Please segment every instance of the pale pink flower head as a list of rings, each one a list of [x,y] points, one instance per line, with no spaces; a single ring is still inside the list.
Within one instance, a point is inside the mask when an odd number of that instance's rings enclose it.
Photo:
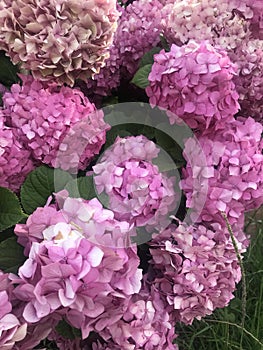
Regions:
[[[178,227],[172,225],[166,230],[156,235],[150,243],[150,252],[152,256],[150,263],[153,268],[149,280],[155,290],[160,293],[161,298],[165,301],[167,310],[172,316],[174,321],[179,321],[187,324],[191,324],[195,318],[200,319],[206,315],[210,315],[217,307],[224,308],[234,296],[233,293],[236,287],[241,278],[240,268],[238,264],[238,259],[227,228],[224,228],[217,224],[212,225],[208,228],[202,225],[196,226],[189,226],[180,223]],[[245,246],[241,242],[237,241],[237,245],[240,253],[244,251]],[[245,242],[244,233],[240,238]]]
[[[5,111],[0,110],[0,186],[5,187],[17,192],[20,188],[26,177],[34,168],[34,165],[31,159],[31,152],[23,147],[23,145],[20,141],[15,130],[5,125],[5,121],[6,115]]]
[[[39,163],[44,163],[53,167],[59,167],[76,173],[78,169],[85,169],[96,153],[97,155],[105,141],[106,129],[110,128],[104,121],[102,111],[97,111],[92,103],[79,90],[66,87],[59,88],[54,84],[43,83],[36,81],[30,76],[22,76],[22,86],[16,84],[11,87],[11,91],[6,93],[3,98],[6,117],[8,122],[16,131],[20,140],[26,149],[30,151],[34,160]]]
[[[238,97],[233,80],[236,69],[232,63],[224,50],[214,48],[207,42],[198,43],[191,41],[186,45],[180,46],[172,45],[169,52],[162,51],[158,54],[154,54],[154,63],[148,78],[150,83],[146,90],[151,105],[166,110],[172,124],[176,121],[178,117],[182,119],[192,128],[200,130],[204,130],[214,125],[217,128],[224,127],[225,123],[233,118],[239,108]]]
[[[87,337],[91,331],[99,331],[121,318],[129,300],[132,295],[139,292],[141,285],[142,271],[138,268],[139,262],[135,245],[123,246],[130,238],[130,224],[116,220],[112,212],[103,208],[97,199],[87,201],[67,197],[65,192],[57,195],[61,209],[57,208],[58,212],[64,215],[64,219],[58,220],[59,216],[52,222],[47,220],[42,227],[42,241],[39,241],[39,228],[34,224],[28,228],[32,221],[25,224],[25,233],[30,230],[31,234],[29,238],[33,237],[33,231],[35,227],[37,240],[31,244],[28,258],[18,272],[19,278],[15,281],[16,285],[14,292],[15,297],[21,301],[23,318],[30,323],[36,323],[49,315],[60,314],[74,327],[81,329],[83,339]],[[51,210],[49,215],[55,216]],[[47,209],[44,214],[48,215]],[[20,226],[20,236],[22,231]]]
[[[116,1],[90,0],[79,1],[73,0],[31,1],[23,0],[16,2],[9,0],[3,0],[0,7],[0,49],[5,50],[15,64],[20,63],[24,69],[31,70],[35,78],[42,80],[52,80],[61,84],[65,83],[73,87],[75,79],[85,79],[98,73],[108,55],[108,49],[112,42],[113,36],[117,26],[117,21],[119,14],[116,8]]]
[[[252,10],[246,5],[246,1],[234,0],[221,0],[220,2],[216,0],[178,0],[173,2],[173,6],[169,5],[164,6],[169,10],[166,17],[162,22],[164,35],[170,44],[174,43],[185,44],[191,39],[200,42],[207,39],[211,44],[220,46],[226,50],[231,50],[239,46],[245,38],[250,36],[249,24],[248,20],[252,18]]]
[[[99,195],[104,191],[109,198],[109,208],[114,211],[116,218],[133,223],[137,226],[141,226],[150,225],[150,226],[167,225],[167,219],[171,210],[175,209],[176,196],[172,179],[159,172],[158,167],[152,163],[152,160],[157,157],[159,150],[154,143],[143,136],[133,136],[125,138],[117,138],[112,146],[106,150],[99,162],[93,168],[95,174],[94,179]]]

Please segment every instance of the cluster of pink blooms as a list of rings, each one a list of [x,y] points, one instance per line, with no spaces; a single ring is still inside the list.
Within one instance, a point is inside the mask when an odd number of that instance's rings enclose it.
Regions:
[[[85,201],[68,197],[66,192],[57,193],[57,206],[52,205],[39,209],[30,216],[26,224],[17,225],[15,231],[19,238],[19,242],[25,246],[25,254],[28,258],[18,271],[18,277],[13,277],[13,281],[16,285],[13,294],[20,304],[19,309],[22,319],[29,324],[35,324],[47,316],[58,315],[65,318],[72,326],[81,329],[83,340],[87,337],[91,331],[100,332],[120,320],[128,306],[129,300],[133,294],[138,293],[141,287],[142,272],[139,268],[139,259],[136,252],[136,246],[129,244],[131,227],[127,222],[115,220],[113,212],[103,208],[97,199]]]
[[[124,138],[117,138],[114,144],[104,153],[102,157],[93,168],[95,174],[94,179],[99,194],[104,191],[109,197],[109,208],[114,211],[115,217],[121,220],[125,220],[138,226],[143,226],[150,225],[156,228],[161,226],[166,227],[169,222],[168,216],[175,208],[175,202],[176,196],[172,179],[160,173],[158,167],[152,163],[152,160],[157,157],[159,150],[154,143],[143,136],[131,137]]]
[[[191,40],[187,45],[180,47],[173,44],[169,52],[162,51],[154,56],[154,63],[148,78],[150,83],[146,90],[151,106],[157,106],[167,111],[171,124],[175,123],[178,117],[182,119],[192,128],[197,129],[202,131],[214,125],[217,129],[224,126],[226,122],[232,119],[233,115],[237,113],[239,108],[238,97],[233,81],[233,77],[235,73],[235,67],[231,62],[225,51],[221,49],[216,49],[207,42],[199,44]]]
[[[119,14],[116,8],[116,1],[86,0],[80,2],[73,0],[60,0],[52,1],[44,0],[36,1],[18,0],[20,1],[5,0],[0,3],[0,49],[5,50],[15,64],[21,63],[23,68],[31,71],[36,79],[56,81],[61,84],[66,83],[72,86],[76,78],[85,79],[97,73],[109,54],[108,50],[112,42],[114,33],[117,27],[117,21]]]
[[[171,322],[170,317],[161,298],[160,293],[153,289],[152,291],[148,288],[144,286],[140,291],[140,294],[132,297],[128,307],[121,320],[114,324],[111,324],[103,335],[107,340],[107,332],[114,343],[119,346],[115,349],[126,350],[135,350],[139,349],[152,350],[154,349],[159,350],[165,349],[170,350],[178,350],[177,346],[172,342],[175,338],[174,328],[174,324]]]
[[[262,119],[262,105],[263,73],[262,64],[263,50],[262,46],[263,30],[263,18],[262,1],[257,1],[223,0],[219,2],[215,0],[199,1],[201,0],[193,0],[182,1],[180,0],[166,5],[163,10],[164,15],[163,20],[163,31],[164,35],[170,44],[176,44],[180,46],[187,43],[192,39],[199,43],[207,39],[213,46],[222,48],[226,51],[230,58],[237,65],[237,75],[234,80],[239,97],[239,101],[242,107],[243,115],[252,116],[260,120]]]
[[[58,167],[75,173],[78,169],[85,169],[95,154],[98,154],[105,141],[106,130],[110,127],[104,121],[103,111],[98,111],[95,107],[81,91],[67,87],[58,88],[56,84],[46,84],[35,80],[30,76],[22,76],[22,87],[18,84],[12,85],[10,92],[6,92],[3,97],[4,106],[1,113],[5,122],[9,127],[9,131],[3,131],[6,135],[6,144],[1,145],[7,155],[0,155],[0,162],[7,164],[7,171],[11,174],[12,178],[17,174],[21,173],[21,180],[32,169],[31,162],[31,158],[35,164],[43,163],[57,168]],[[5,163],[10,154],[18,161],[10,168],[10,163]],[[16,135],[16,140],[12,141],[13,133]],[[7,184],[11,181],[5,175]],[[12,142],[15,146],[12,149]]]
[[[155,236],[150,243],[150,250],[152,258],[150,262],[153,268],[148,278],[154,289],[159,292],[174,320],[182,322],[187,324],[191,324],[195,318],[199,319],[204,316],[212,313],[214,309],[224,307],[234,296],[235,285],[241,278],[240,268],[237,259],[236,253],[227,230],[218,224],[213,224],[208,228],[202,225],[194,226],[188,226],[180,223],[179,226],[172,225],[166,230]],[[239,239],[239,248],[240,252],[244,251],[248,243],[244,234]]]
[[[226,49],[233,49],[239,45],[244,39],[248,37],[250,33],[249,28],[249,19],[253,17],[253,12],[249,6],[247,6],[246,1],[234,0],[223,0],[219,2],[215,0],[180,0],[173,2],[173,6],[167,5],[169,9],[168,17],[163,19],[163,27],[164,35],[170,43],[178,43],[185,44],[191,39],[196,41],[207,40],[214,45],[219,45]]]
[[[130,300],[128,306],[120,320],[115,323],[110,324],[107,328],[100,332],[100,339],[96,341],[92,342],[92,350],[135,350],[139,349],[152,350],[154,349],[159,350],[167,349],[168,350],[178,350],[177,345],[172,343],[176,336],[174,332],[174,327],[171,322],[170,317],[165,307],[165,302],[161,300],[160,294],[155,290],[144,285],[138,294],[134,295]],[[89,344],[87,340],[81,341],[79,339],[73,340],[68,340],[60,336],[56,332],[52,332],[48,338],[55,340],[60,350],[66,350],[70,349],[74,350],[83,349],[90,349]]]
[[[262,125],[256,122],[251,118],[239,118],[227,124],[227,128],[207,135],[202,135],[198,138],[202,151],[205,155],[206,163],[202,164],[196,160],[202,156],[198,153],[195,141],[188,138],[184,152],[187,161],[187,165],[183,172],[184,179],[181,181],[181,185],[187,197],[187,207],[201,211],[200,217],[194,219],[203,222],[225,222],[219,212],[226,212],[232,225],[240,221],[241,228],[243,224],[242,218],[245,211],[251,210],[260,207],[263,203],[263,143],[261,136],[263,129]],[[200,198],[205,196],[205,202],[203,208],[200,208]]]

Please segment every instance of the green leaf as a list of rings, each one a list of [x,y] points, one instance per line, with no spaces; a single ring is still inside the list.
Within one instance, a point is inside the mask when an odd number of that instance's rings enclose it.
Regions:
[[[132,83],[138,87],[144,89],[149,85],[149,82],[148,77],[151,71],[152,65],[153,64],[146,64],[146,65],[140,68],[139,69],[135,74],[131,82]]]
[[[170,46],[166,39],[163,35],[162,33],[160,36],[160,41],[163,48],[166,52],[170,51]]]
[[[16,224],[26,217],[26,215],[24,214],[20,205],[19,199],[17,197],[13,192],[8,189],[0,187],[0,199],[1,197],[0,206],[0,232]]]
[[[160,130],[156,129],[155,134],[155,138],[158,145],[160,147],[166,151],[173,159],[176,163],[178,167],[182,167],[185,162],[182,153],[183,152],[182,148],[178,145],[174,139],[164,132]]]
[[[49,196],[65,188],[66,184],[71,180],[72,180],[72,176],[68,173],[59,169],[52,169],[46,166],[40,166],[29,174],[26,179],[22,187],[21,192],[21,201],[24,209],[26,213],[31,214],[37,207],[41,207],[45,205]]]
[[[97,197],[93,182],[93,177],[91,176],[87,176],[85,177],[80,177],[76,179],[72,180],[66,185],[65,189],[69,192],[69,196],[75,198],[82,198],[87,200]]]
[[[12,237],[5,240],[0,243],[0,269],[4,271],[4,272],[8,272],[17,273],[18,268],[22,265],[26,259],[26,258],[23,253],[24,249],[21,245],[17,243],[16,238],[17,237]]]
[[[153,48],[143,56],[140,62],[139,66],[140,68],[145,66],[146,65],[151,64],[151,66],[154,62],[154,58],[153,56],[157,53],[158,53],[163,49],[159,47],[155,47]]]
[[[68,324],[65,320],[61,320],[55,328],[59,335],[66,339],[70,339],[73,340],[77,338],[81,338],[81,332],[79,329],[75,328]]]
[[[1,242],[11,237],[14,237],[15,233],[14,235],[14,226],[12,226],[5,230],[0,233],[0,242]]]
[[[19,70],[17,66],[14,66],[8,57],[6,56],[4,51],[0,51],[0,83],[1,83],[6,86],[10,87],[13,84],[19,81],[17,74]]]

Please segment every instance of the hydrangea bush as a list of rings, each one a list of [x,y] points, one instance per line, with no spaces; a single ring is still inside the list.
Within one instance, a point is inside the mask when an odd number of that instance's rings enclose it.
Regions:
[[[263,68],[263,13],[260,1],[165,0],[84,0],[20,1],[3,0],[0,6],[0,195],[0,348],[4,350],[58,349],[63,350],[178,350],[176,324],[190,324],[228,305],[242,276],[242,258],[251,241],[244,228],[245,213],[263,205]],[[128,120],[115,107],[121,104]]]

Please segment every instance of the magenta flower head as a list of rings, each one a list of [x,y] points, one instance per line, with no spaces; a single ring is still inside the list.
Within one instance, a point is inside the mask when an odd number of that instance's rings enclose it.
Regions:
[[[12,350],[14,347],[16,342],[20,341],[26,337],[27,329],[27,325],[24,321],[23,325],[13,313],[11,301],[13,287],[10,280],[8,275],[0,271],[0,348],[4,350]]]
[[[6,115],[4,110],[0,110],[0,186],[5,187],[17,192],[20,188],[26,177],[30,171],[34,169],[34,166],[31,159],[31,152],[23,147],[19,139],[15,130],[5,125],[5,121]]]
[[[235,67],[231,62],[225,51],[221,49],[216,49],[207,42],[197,43],[191,40],[187,45],[181,46],[172,45],[171,49],[168,53],[163,50],[158,54],[154,54],[154,63],[148,79],[150,83],[146,90],[151,105],[166,110],[172,124],[176,121],[178,117],[182,119],[191,127],[202,131],[215,124],[217,128],[223,127],[226,121],[232,119],[239,109],[238,97],[233,80],[236,71]]]
[[[251,210],[260,207],[263,203],[263,161],[261,133],[263,129],[262,125],[256,122],[251,118],[239,118],[228,124],[226,129],[216,133],[212,133],[205,136],[200,136],[199,141],[206,156],[207,161],[206,170],[196,162],[198,155],[195,153],[195,164],[191,159],[191,139],[186,140],[185,155],[187,162],[186,169],[183,170],[183,178],[181,185],[187,198],[187,206],[195,210],[199,208],[199,199],[203,191],[202,184],[208,181],[208,189],[205,204],[201,211],[200,217],[195,219],[199,222],[204,221],[225,223],[220,213],[221,211],[226,213],[231,224],[237,224],[245,211]]]
[[[53,167],[58,167],[75,172],[79,169],[85,169],[88,164],[95,155],[99,153],[100,149],[104,143],[106,131],[109,127],[104,121],[102,111],[97,111],[92,103],[78,90],[67,87],[58,88],[55,84],[43,83],[36,81],[30,76],[22,76],[23,86],[16,84],[11,87],[11,91],[5,94],[3,98],[5,110],[4,111],[8,124],[16,130],[20,140],[26,149],[30,151],[34,160],[39,163],[44,163]]]
[[[96,74],[108,56],[108,49],[112,42],[113,36],[117,26],[118,13],[115,0],[85,0],[80,2],[76,0],[32,1],[23,0],[16,2],[9,0],[3,0],[0,6],[0,49],[5,50],[15,64],[22,62],[23,69],[31,70],[34,77],[40,80],[52,80],[61,84],[65,83],[73,86],[75,79],[85,79]]]
[[[94,179],[99,194],[104,191],[109,196],[109,206],[114,212],[116,218],[133,223],[137,226],[143,226],[148,225],[153,226],[167,224],[167,216],[175,207],[176,196],[172,179],[160,173],[158,167],[152,163],[152,160],[157,157],[159,150],[154,143],[143,136],[133,136],[125,138],[117,138],[112,146],[106,150],[99,162],[93,168],[95,174]]]
[[[154,289],[159,292],[166,304],[166,308],[173,317],[175,321],[179,321],[187,324],[191,324],[195,318],[199,319],[205,315],[209,315],[218,307],[222,308],[226,306],[232,298],[234,298],[233,292],[237,283],[241,280],[240,268],[234,247],[227,229],[217,224],[212,224],[209,229],[201,225],[195,227],[179,224],[179,226],[172,225],[168,229],[157,235],[153,239],[150,243],[150,250],[152,257],[151,262],[153,269],[149,279]],[[240,238],[243,242],[237,241],[238,248],[241,253],[245,250],[245,241],[247,243],[244,234]]]
[[[86,201],[79,199],[68,198],[66,192],[57,195],[57,200],[61,208],[56,210],[64,216],[64,220],[58,217],[53,221],[45,222],[41,242],[39,239],[39,228],[32,220],[24,224],[25,232],[30,231],[30,235],[26,239],[33,237],[34,228],[38,231],[31,245],[28,258],[24,264],[19,270],[19,278],[16,282],[17,286],[14,291],[14,295],[23,305],[22,316],[28,323],[35,323],[49,315],[60,313],[74,327],[81,329],[83,340],[87,337],[90,331],[99,331],[121,318],[129,300],[132,295],[139,292],[141,285],[142,272],[139,268],[139,259],[137,255],[136,246],[129,243],[131,230],[130,225],[125,222],[120,222],[115,219],[113,212],[104,209],[97,199]],[[50,215],[55,215],[50,210]],[[20,236],[22,228],[20,224]]]

